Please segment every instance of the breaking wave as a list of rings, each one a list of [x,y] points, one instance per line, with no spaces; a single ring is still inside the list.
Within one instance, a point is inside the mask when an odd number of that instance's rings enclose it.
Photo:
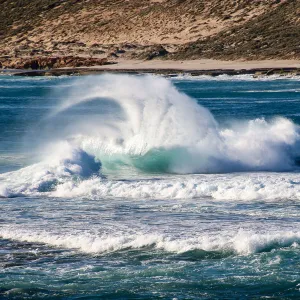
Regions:
[[[44,156],[40,162],[17,171],[0,175],[0,194],[4,197],[31,194],[46,193],[56,196],[81,196],[85,194],[101,196],[154,198],[190,198],[204,196],[217,198],[236,197],[253,199],[267,196],[268,188],[273,196],[272,187],[277,179],[266,177],[247,186],[243,185],[244,179],[228,176],[219,180],[217,174],[211,182],[211,177],[179,177],[175,179],[123,181],[108,180],[102,175],[111,172],[119,173],[124,170],[128,172],[186,174],[207,174],[260,171],[298,171],[299,143],[299,126],[287,119],[278,117],[270,121],[259,119],[236,123],[227,128],[222,128],[207,109],[197,104],[195,100],[178,91],[169,80],[160,77],[146,76],[104,75],[77,79],[71,87],[67,89],[64,98],[39,126],[40,138]],[[290,192],[292,197],[299,198],[299,192],[297,186],[291,182],[290,175],[278,182],[280,187],[294,185]]]
[[[67,140],[102,162],[103,168],[110,168],[122,166],[128,166],[148,172],[166,172],[183,174],[190,173],[210,173],[244,171],[289,171],[295,168],[295,160],[299,154],[299,127],[289,120],[282,118],[276,118],[268,122],[263,119],[257,119],[233,125],[229,128],[221,128],[209,111],[195,102],[195,100],[180,92],[168,80],[158,77],[142,76],[138,77],[122,75],[107,75],[99,77],[92,77],[78,80],[70,91],[68,97],[58,105],[56,109],[50,114],[48,121],[60,124],[49,136],[58,136],[63,140]],[[92,115],[88,111],[78,116],[77,110],[83,111],[88,108],[93,111]]]

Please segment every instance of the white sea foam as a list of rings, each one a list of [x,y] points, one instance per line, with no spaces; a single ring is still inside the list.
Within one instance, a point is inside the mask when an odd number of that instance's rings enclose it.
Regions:
[[[93,199],[115,197],[134,199],[190,199],[208,197],[219,200],[234,200],[238,201],[265,200],[291,199],[296,200],[300,200],[300,190],[299,175],[264,174],[247,174],[232,176],[227,175],[223,176],[216,175],[190,176],[182,176],[177,179],[145,180],[138,180],[126,182],[121,181],[101,180],[94,178],[76,183],[69,181],[57,186],[56,190],[52,192],[52,196],[61,197],[80,197],[87,196]]]
[[[147,247],[153,247],[167,252],[182,253],[195,250],[214,251],[232,251],[238,254],[243,255],[260,252],[283,247],[295,247],[300,241],[300,233],[289,231],[285,232],[261,233],[257,233],[241,229],[234,233],[222,232],[217,233],[211,232],[208,234],[201,234],[192,238],[179,239],[157,233],[144,233],[112,235],[106,234],[97,236],[87,233],[65,234],[53,234],[46,231],[38,232],[34,232],[23,229],[10,227],[0,229],[0,237],[4,239],[9,239],[24,242],[43,243],[51,246],[77,250],[87,253],[104,253],[117,251],[125,249],[139,249]]]
[[[88,197],[92,199],[122,198],[133,199],[192,199],[209,197],[213,199],[220,200],[249,201],[258,200],[272,201],[277,200],[300,200],[300,185],[298,173],[248,173],[216,175],[178,175],[171,178],[167,177],[163,177],[156,179],[109,180],[97,175],[92,176],[87,178],[81,175],[88,171],[88,175],[92,174],[90,167],[86,167],[82,162],[72,163],[65,161],[60,164],[53,163],[52,165],[39,164],[24,168],[18,171],[5,174],[0,176],[1,183],[0,188],[0,196],[5,197],[12,197],[20,195],[29,195],[36,196],[42,193],[46,196],[67,198],[80,197]],[[97,167],[94,174],[98,174]],[[81,168],[85,168],[84,172]]]

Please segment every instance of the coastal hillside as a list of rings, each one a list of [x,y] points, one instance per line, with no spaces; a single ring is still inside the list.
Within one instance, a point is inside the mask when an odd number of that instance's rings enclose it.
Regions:
[[[78,61],[78,57],[85,58],[103,59],[111,61],[124,58],[137,59],[152,59],[158,57],[172,59],[214,58],[223,60],[242,59],[267,59],[271,58],[290,59],[300,59],[300,1],[296,0],[189,0],[6,0],[0,0],[0,51],[1,61],[4,68],[7,61],[11,62],[21,58],[44,57],[75,57],[74,61]]]

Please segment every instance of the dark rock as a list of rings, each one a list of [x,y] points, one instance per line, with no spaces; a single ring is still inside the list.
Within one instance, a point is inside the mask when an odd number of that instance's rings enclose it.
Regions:
[[[231,19],[231,16],[229,15],[225,15],[223,18],[223,20],[227,20]]]
[[[94,55],[98,55],[105,54],[105,51],[98,49],[94,50],[92,50],[92,52]]]
[[[101,45],[96,43],[93,44],[89,47],[92,48],[96,48],[101,47]]]
[[[115,52],[111,52],[109,55],[109,56],[114,58],[118,58],[118,56]]]
[[[122,48],[128,50],[135,49],[138,47],[136,45],[128,43],[127,43],[123,45]]]
[[[146,57],[147,60],[151,60],[158,57],[162,57],[168,54],[169,53],[163,46],[159,45],[160,46],[152,47],[154,48],[150,50],[150,54],[149,51]]]
[[[115,51],[116,54],[124,54],[126,51],[124,49],[120,49],[118,47]]]
[[[87,66],[104,65],[109,63],[106,58],[102,59],[80,57],[69,56],[65,57],[40,57],[25,59],[26,58],[11,59],[7,60],[2,63],[1,68],[20,69],[45,70],[56,68],[76,67]]]

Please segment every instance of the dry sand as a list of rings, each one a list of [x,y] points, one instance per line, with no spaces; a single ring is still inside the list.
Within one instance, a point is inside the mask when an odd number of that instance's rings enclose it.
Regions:
[[[169,74],[190,73],[193,75],[210,75],[215,76],[223,74],[234,75],[246,74],[267,75],[279,74],[281,76],[300,75],[300,60],[273,60],[251,61],[225,61],[206,59],[200,60],[190,60],[182,61],[160,60],[142,61],[134,60],[118,60],[115,64],[98,66],[69,68],[57,68],[48,70],[3,70],[7,73],[9,72],[14,75],[34,76],[38,75],[42,76],[45,75],[49,76],[52,75],[56,76],[63,75],[81,75],[96,74],[106,72],[150,73]]]
[[[200,60],[172,61],[166,60],[136,61],[138,60],[120,60],[116,64],[93,67],[90,67],[94,69],[127,70],[145,70],[149,69],[162,70],[181,70],[186,71],[191,70],[210,70],[219,69],[227,70],[231,69],[238,70],[245,70],[265,68],[271,69],[274,68],[300,68],[300,60],[274,60],[252,61],[222,61],[207,59],[202,59]]]

